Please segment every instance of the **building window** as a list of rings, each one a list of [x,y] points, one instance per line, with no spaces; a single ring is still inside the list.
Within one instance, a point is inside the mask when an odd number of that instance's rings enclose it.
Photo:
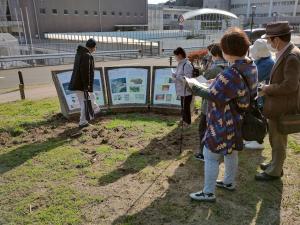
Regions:
[[[79,14],[78,10],[74,10],[74,14],[77,15]]]
[[[124,14],[121,12],[119,12],[119,16],[122,16]]]
[[[136,18],[138,14],[135,12],[134,15]]]
[[[68,9],[67,11],[65,8],[64,13],[64,15],[69,15]]]
[[[139,15],[142,17],[145,15],[142,13]]]
[[[98,12],[96,11],[94,11],[94,16],[97,16],[98,14]]]
[[[52,14],[57,15],[58,14],[58,10],[56,9],[52,9]]]
[[[88,10],[85,10],[84,13],[84,15],[89,15],[89,14]]]
[[[103,11],[103,15],[106,16],[107,14],[107,12],[105,11]]]
[[[170,19],[171,17],[171,15],[169,14],[164,14],[163,17],[163,19]]]
[[[46,9],[44,8],[40,8],[40,14],[46,14]]]
[[[127,16],[130,16],[130,12],[127,12]]]
[[[114,10],[113,12],[112,10],[111,15],[114,16],[115,14]]]

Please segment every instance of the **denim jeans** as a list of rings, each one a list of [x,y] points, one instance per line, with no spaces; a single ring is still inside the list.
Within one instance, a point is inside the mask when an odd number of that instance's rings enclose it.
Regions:
[[[206,193],[215,193],[216,181],[218,177],[220,160],[223,156],[224,157],[225,169],[225,173],[223,182],[225,183],[223,184],[231,184],[235,185],[235,179],[237,174],[238,166],[238,152],[234,151],[230,154],[224,156],[220,154],[214,153],[208,149],[209,148],[204,147],[204,155],[205,165],[204,170],[205,168],[204,175],[205,175],[203,192]]]

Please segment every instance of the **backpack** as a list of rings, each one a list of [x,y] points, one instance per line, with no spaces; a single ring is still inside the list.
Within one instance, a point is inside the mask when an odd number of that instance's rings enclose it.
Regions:
[[[248,109],[246,110],[241,110],[234,99],[231,103],[231,104],[236,110],[239,113],[243,116],[243,119],[241,125],[242,136],[244,140],[249,141],[257,141],[258,143],[262,143],[264,139],[268,132],[268,124],[266,119],[263,115],[260,109],[259,109],[257,101],[256,96],[251,96],[251,90],[248,82],[246,78],[237,68],[233,67],[235,70],[243,80],[250,93],[250,105]]]
[[[196,69],[192,63],[191,64],[193,68],[192,74],[192,78],[195,78],[200,76],[200,72],[197,68]],[[184,66],[185,68],[186,62],[183,66],[183,72],[184,70]]]

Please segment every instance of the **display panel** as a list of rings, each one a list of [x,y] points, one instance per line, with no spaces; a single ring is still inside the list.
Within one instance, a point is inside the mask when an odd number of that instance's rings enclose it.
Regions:
[[[108,91],[109,102],[111,106],[124,106],[132,105],[139,106],[137,105],[145,106],[149,104],[149,93],[150,87],[149,89],[150,83],[149,84],[150,76],[150,67],[109,67],[105,68],[105,72]]]

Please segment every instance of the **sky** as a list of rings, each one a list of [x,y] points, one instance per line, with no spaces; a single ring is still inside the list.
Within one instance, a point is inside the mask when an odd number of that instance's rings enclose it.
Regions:
[[[148,0],[148,3],[151,4],[155,4],[160,3],[167,2],[167,0]]]

